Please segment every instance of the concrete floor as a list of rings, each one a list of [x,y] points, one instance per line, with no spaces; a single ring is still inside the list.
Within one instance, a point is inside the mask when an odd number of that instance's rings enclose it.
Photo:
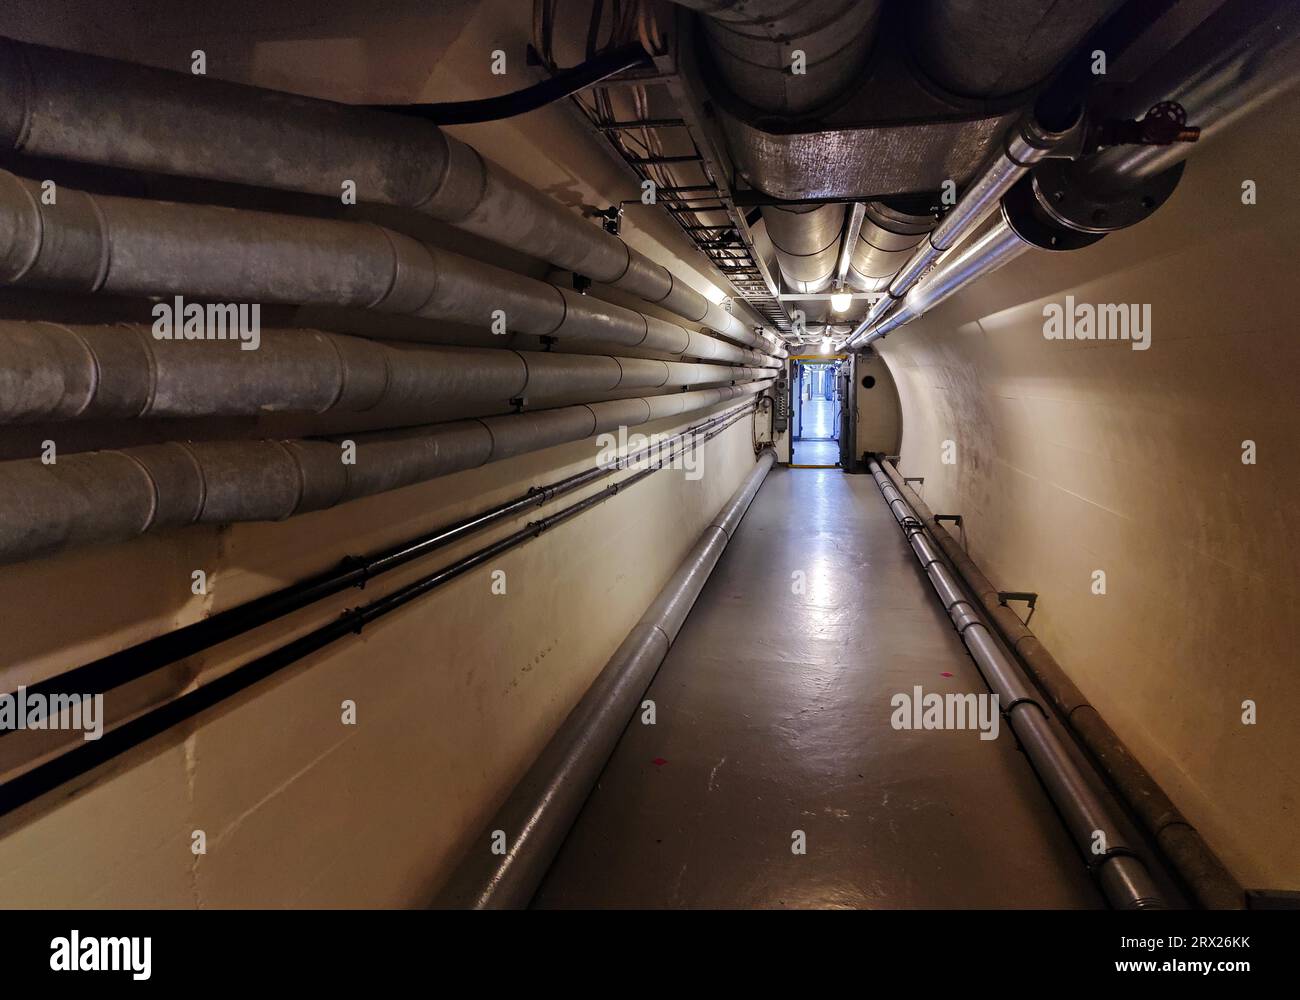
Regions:
[[[987,690],[932,594],[872,480],[840,471],[776,469],[769,475],[646,695],[656,703],[656,725],[632,721],[533,903],[540,907],[1093,907],[1103,905],[1043,791],[1005,726],[996,741],[982,741],[974,731],[897,731],[890,726],[891,696],[920,684],[926,692],[983,692]],[[791,852],[796,830],[806,834],[806,855]],[[793,572],[805,573],[805,593],[792,593]]]

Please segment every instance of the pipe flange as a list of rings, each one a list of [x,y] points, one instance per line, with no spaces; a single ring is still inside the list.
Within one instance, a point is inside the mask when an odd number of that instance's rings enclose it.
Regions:
[[[1003,219],[1018,237],[1032,246],[1051,251],[1066,251],[1080,249],[1097,242],[1106,234],[1079,231],[1063,224],[1045,211],[1035,196],[1032,183],[1033,175],[1028,174],[1015,184],[1002,199],[1001,208]]]
[[[1081,178],[1083,174],[1076,161],[1048,159],[1038,164],[1032,172],[1034,196],[1043,212],[1054,221],[1072,230],[1088,233],[1106,233],[1129,227],[1146,219],[1169,199],[1181,178],[1185,164],[1180,163],[1157,175],[1115,194],[1103,198],[1088,190]]]

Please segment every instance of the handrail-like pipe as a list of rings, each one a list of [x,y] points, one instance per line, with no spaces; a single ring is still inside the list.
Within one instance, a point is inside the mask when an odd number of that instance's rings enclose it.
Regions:
[[[961,546],[935,518],[927,505],[906,483],[889,460],[880,463],[888,477],[938,543],[959,576],[979,601],[992,624],[1022,665],[1054,703],[1054,707],[1114,785],[1201,905],[1208,909],[1242,909],[1246,903],[1242,886],[1090,703],[1043,644],[999,598],[998,592]]]
[[[1050,725],[1050,716],[1037,690],[1024,675],[1019,665],[1003,652],[979,608],[971,600],[932,542],[909,504],[887,476],[876,458],[868,461],[869,470],[958,633],[989,687],[999,697],[999,706],[1057,808],[1076,846],[1095,874],[1108,901],[1117,909],[1158,909],[1166,906],[1162,893],[1134,848],[1128,844],[1111,804],[1096,793]]]
[[[575,706],[444,885],[433,904],[440,908],[505,909],[527,906],[671,646],[692,607],[775,460],[775,453],[766,449],[745,481],[699,538],[693,549]],[[506,834],[505,854],[493,854],[491,833],[498,830]]]
[[[42,762],[0,784],[0,816],[4,816],[195,716],[217,705],[315,651],[349,635],[360,634],[365,627],[473,569],[604,502],[671,463],[677,452],[599,491],[369,603],[343,613],[339,617],[224,674],[104,732],[100,739],[79,742],[74,748]]]
[[[470,537],[533,508],[541,508],[556,499],[642,461],[652,454],[673,453],[677,447],[700,433],[712,437],[754,410],[755,403],[747,402],[691,426],[657,444],[627,453],[612,467],[596,466],[553,482],[532,487],[527,492],[482,511],[371,554],[346,557],[339,566],[72,669],[26,685],[28,694],[46,696],[72,691],[88,694],[104,693],[186,657],[192,656],[348,589],[363,586],[389,572]],[[16,729],[0,729],[1,739]]]

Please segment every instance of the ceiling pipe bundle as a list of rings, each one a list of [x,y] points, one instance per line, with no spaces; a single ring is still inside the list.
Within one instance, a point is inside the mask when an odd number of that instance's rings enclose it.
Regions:
[[[1003,196],[1038,162],[1067,137],[1074,123],[1057,131],[1045,128],[1032,111],[1023,116],[1007,133],[950,212],[934,227],[898,271],[886,288],[887,294],[876,301],[850,335],[846,344],[848,348],[859,348],[879,337],[875,334],[868,336],[878,325],[937,263],[955,246],[973,232],[998,206]]]
[[[1108,901],[1117,909],[1164,909],[1166,902],[1146,866],[1129,845],[1111,805],[1094,792],[1086,778],[1049,722],[1050,714],[1041,697],[1015,661],[1002,650],[978,607],[972,603],[928,536],[909,505],[873,457],[867,466],[932,586],[990,689],[998,696],[999,706],[1058,810],[1073,840],[1095,873]]]
[[[235,342],[158,340],[146,325],[68,326],[45,322],[0,321],[0,423],[47,420],[230,416],[251,416],[271,412],[399,415],[408,422],[433,419],[450,408],[471,405],[511,409],[514,400],[535,408],[582,393],[588,402],[608,393],[633,389],[663,389],[751,380],[769,375],[770,369],[599,356],[477,348],[390,346],[380,342],[309,329],[262,330],[257,351],[244,351]]]
[[[764,449],[752,471],[702,534],[677,570],[580,699],[449,878],[432,904],[436,908],[521,909],[528,905],[679,632],[685,620],[776,459],[772,449]],[[497,829],[506,833],[506,852],[500,855],[491,852],[491,833]]]
[[[721,402],[763,391],[772,383],[770,378],[734,386],[586,404],[421,427],[357,434],[345,440],[318,439],[178,442],[59,456],[53,465],[35,459],[0,462],[0,563],[19,561],[82,544],[126,540],[158,529],[196,524],[280,520],[563,443],[583,440],[603,432],[703,410]]]
[[[863,222],[852,241],[846,277],[849,286],[858,291],[883,292],[911,255],[937,223],[936,214],[917,214],[896,208],[885,202],[877,201],[854,206],[863,211]]]
[[[883,7],[882,0],[810,0],[793,4],[785,0],[676,0],[681,5],[697,11],[713,62],[731,95],[765,115],[777,115],[787,120],[814,116],[858,85],[877,36]],[[760,210],[785,284],[797,293],[816,294],[843,280],[843,255],[853,246],[854,233],[845,234],[845,205],[830,203],[821,205],[765,206]],[[803,56],[802,72],[791,72],[795,52]]]
[[[345,182],[353,183],[360,201],[411,208],[490,240],[614,286],[749,346],[757,346],[748,325],[622,240],[482,158],[473,148],[449,136],[427,121],[9,40],[0,41],[0,148],[24,154],[340,198]]]
[[[498,324],[518,333],[614,344],[758,366],[778,367],[780,362],[759,352],[734,346],[653,317],[430,246],[402,234],[371,224],[217,207],[98,195],[63,187],[54,205],[43,203],[37,183],[0,170],[0,283],[141,296],[185,294],[222,302],[317,304],[350,307],[457,322],[489,330]]]
[[[1215,135],[1230,123],[1292,88],[1300,79],[1292,68],[1300,46],[1300,8],[1286,0],[1272,0],[1248,11],[1225,7],[1188,36],[1150,74],[1139,79],[1132,90],[1138,103],[1154,98],[1179,101],[1205,137]],[[942,259],[943,251],[932,257],[925,244],[890,286],[890,297],[877,302],[849,338],[848,348],[861,348],[918,317],[975,280],[999,268],[1029,250],[1049,248],[1018,231],[1010,216],[1006,197],[1014,183],[1063,234],[1073,229],[1085,237],[1093,233],[1055,215],[1050,198],[1043,197],[1035,184],[1026,190],[1025,167],[997,161],[935,231],[938,235],[969,199],[984,201],[991,210],[994,191],[1001,190],[1001,218],[956,259],[926,275],[925,268]],[[1097,197],[1101,205],[1116,192],[1177,169],[1197,146],[1179,141],[1168,145],[1114,147],[1078,162],[1078,184],[1085,195]],[[956,237],[930,240],[952,246],[988,212],[971,208]]]

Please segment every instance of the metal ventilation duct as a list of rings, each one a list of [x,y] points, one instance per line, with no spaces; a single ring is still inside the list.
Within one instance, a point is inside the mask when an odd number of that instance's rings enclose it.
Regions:
[[[996,98],[1023,92],[1044,80],[1086,36],[1122,4],[1124,0],[1008,0],[915,0],[909,7],[909,44],[920,67],[931,80],[953,94],[971,98]]]
[[[810,0],[797,4],[787,0],[677,0],[681,5],[704,14],[703,27],[716,67],[729,88],[759,110],[785,116],[806,115],[842,94],[855,83],[874,41],[882,7],[882,0]],[[791,70],[799,52],[802,72]]]
[[[891,207],[883,202],[867,203],[863,222],[853,249],[846,280],[854,290],[871,292],[884,290],[914,249],[935,226],[937,220],[934,214],[913,214]]]
[[[835,274],[845,213],[843,203],[816,206],[765,207],[762,212],[785,284],[794,290],[806,293],[817,293],[827,288]]]

